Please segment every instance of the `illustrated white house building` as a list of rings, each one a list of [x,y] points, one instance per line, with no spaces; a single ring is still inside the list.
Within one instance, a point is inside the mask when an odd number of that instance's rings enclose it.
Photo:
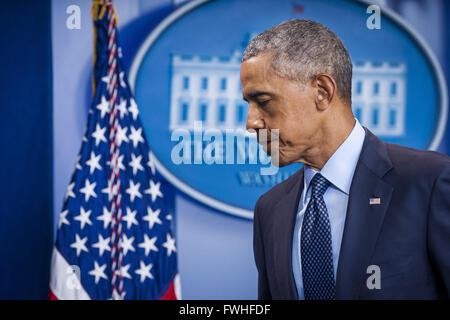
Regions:
[[[245,124],[248,106],[242,98],[239,75],[242,54],[236,50],[232,56],[223,58],[218,57],[182,56],[173,54],[172,59],[171,100],[170,111],[170,129],[183,128],[193,130],[194,121],[202,121],[203,129],[216,128],[220,129],[231,128],[245,128]]]
[[[404,134],[405,128],[406,96],[406,65],[402,63],[395,64],[384,62],[380,63],[365,62],[354,64],[353,72],[352,91],[352,108],[355,116],[362,124],[370,129],[374,134],[382,136],[400,136]]]
[[[190,130],[194,129],[194,121],[202,121],[203,129],[215,128],[220,129],[245,129],[248,105],[242,98],[241,88],[239,76],[242,52],[236,50],[230,57],[209,57],[173,55],[171,67],[170,130],[181,128]],[[406,83],[406,65],[398,64],[364,62],[355,64],[353,70],[352,93],[352,107],[355,115],[362,125],[366,126],[375,134],[383,136],[399,136],[404,134]]]

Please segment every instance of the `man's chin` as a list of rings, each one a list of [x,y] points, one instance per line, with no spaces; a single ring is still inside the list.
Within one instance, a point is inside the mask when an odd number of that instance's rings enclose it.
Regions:
[[[278,167],[280,168],[291,164],[295,162],[293,161],[286,161],[286,160],[281,158],[279,154],[278,155],[278,161],[274,161],[274,159],[272,156],[271,147],[271,143],[270,141],[266,144],[260,144],[263,149],[264,152],[269,156],[271,156],[271,163],[273,166]]]

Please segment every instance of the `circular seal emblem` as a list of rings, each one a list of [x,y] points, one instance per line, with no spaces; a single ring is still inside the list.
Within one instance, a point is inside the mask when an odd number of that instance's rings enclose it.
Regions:
[[[190,2],[176,10],[162,21],[146,38],[134,59],[130,73],[130,82],[141,110],[141,117],[156,164],[161,173],[179,189],[195,199],[218,210],[245,218],[252,218],[254,204],[259,196],[298,170],[301,165],[292,165],[266,174],[261,170],[270,166],[270,162],[254,143],[255,137],[244,131],[248,106],[242,99],[239,76],[242,53],[252,36],[289,19],[310,19],[324,24],[340,37],[346,46],[354,63],[352,89],[352,109],[359,122],[385,141],[420,149],[437,149],[445,128],[447,116],[447,96],[444,78],[434,56],[421,37],[393,12],[383,9],[380,16],[381,29],[371,29],[366,26],[368,2],[360,1],[332,1],[304,0],[300,6],[289,0],[221,0],[211,1],[199,0]]]

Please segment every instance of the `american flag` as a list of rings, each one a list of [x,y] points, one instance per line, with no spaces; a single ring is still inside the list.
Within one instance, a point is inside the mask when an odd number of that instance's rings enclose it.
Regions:
[[[180,299],[176,246],[172,228],[174,201],[172,186],[166,182],[156,169],[154,158],[147,143],[139,117],[139,111],[130,90],[121,57],[121,52],[117,39],[115,12],[111,1],[94,1],[93,10],[96,40],[95,66],[94,70],[95,94],[89,113],[88,126],[84,137],[74,173],[69,184],[58,223],[57,238],[53,252],[50,285],[50,299]]]

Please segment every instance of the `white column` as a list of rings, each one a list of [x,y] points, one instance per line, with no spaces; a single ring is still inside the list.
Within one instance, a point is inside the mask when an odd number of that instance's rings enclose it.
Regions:
[[[216,82],[216,78],[215,76],[211,74],[208,78],[208,92],[209,102],[207,114],[207,118],[205,128],[213,128],[216,126],[217,112],[217,98],[218,98],[216,86],[217,86]]]
[[[171,80],[171,90],[170,113],[170,130],[172,130],[179,126],[180,113],[180,109],[179,100],[181,91],[182,83],[181,85],[182,78],[179,73],[174,73]]]
[[[362,86],[361,99],[362,103],[361,104],[362,107],[361,112],[361,120],[363,125],[369,128],[373,127],[372,122],[372,110],[371,106],[372,98],[371,96],[373,83],[370,78],[366,77],[361,77]]]
[[[390,93],[389,80],[384,80],[387,78],[381,78],[381,77],[377,79],[379,86],[379,95],[378,99],[380,108],[379,107],[378,126],[380,134],[389,134],[391,130],[389,124],[389,108],[388,106]]]
[[[189,78],[189,103],[188,118],[186,126],[187,126],[189,130],[193,130],[194,122],[197,118],[198,99],[199,93],[200,88],[198,83],[199,81],[199,75],[197,74],[190,73]]]

